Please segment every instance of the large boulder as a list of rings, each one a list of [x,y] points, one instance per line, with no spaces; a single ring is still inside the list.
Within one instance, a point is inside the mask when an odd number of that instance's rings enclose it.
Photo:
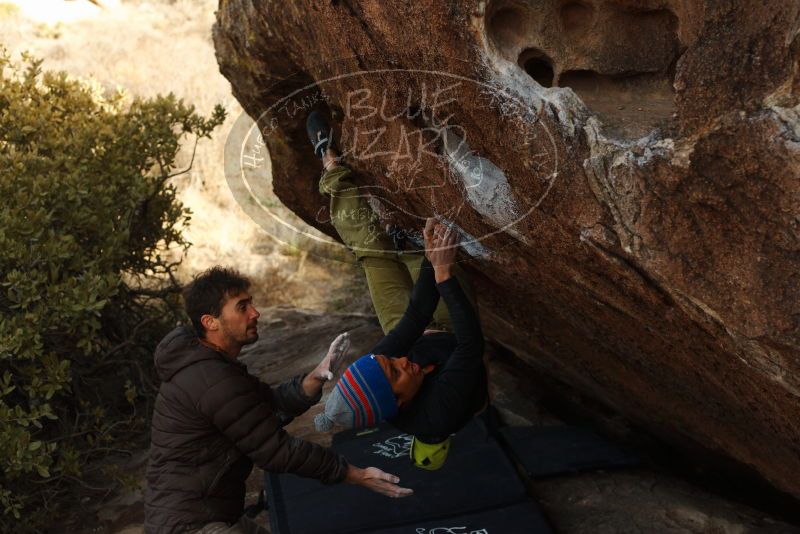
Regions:
[[[456,223],[465,234],[465,265],[477,287],[487,332],[541,372],[580,389],[674,443],[699,445],[752,468],[776,487],[800,498],[800,73],[800,4],[794,2],[655,0],[421,1],[221,0],[213,35],[219,66],[248,115],[257,119],[272,161],[273,191],[302,219],[334,237],[324,199],[316,189],[321,165],[312,156],[302,125],[309,108],[322,107],[340,120],[339,142],[384,219],[417,231],[423,218],[435,213]]]

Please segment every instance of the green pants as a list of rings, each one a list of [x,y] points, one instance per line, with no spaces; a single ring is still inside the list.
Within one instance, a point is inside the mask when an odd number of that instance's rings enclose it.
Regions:
[[[321,179],[319,187],[321,194],[330,195],[330,214],[332,222],[344,243],[355,255],[364,270],[374,308],[384,333],[391,331],[401,319],[407,307],[413,285],[418,275],[423,255],[418,253],[408,253],[398,254],[392,240],[382,229],[379,219],[372,210],[365,196],[348,178],[351,173],[350,169],[339,166],[326,171]],[[440,300],[429,328],[452,331],[450,318],[444,302]],[[462,272],[456,266],[455,273],[463,289],[474,305],[474,300]]]

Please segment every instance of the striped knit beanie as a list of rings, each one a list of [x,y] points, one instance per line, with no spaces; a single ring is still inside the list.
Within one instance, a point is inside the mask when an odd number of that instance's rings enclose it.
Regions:
[[[383,420],[393,418],[398,412],[396,398],[392,391],[391,386],[380,365],[372,353],[358,359],[346,369],[327,399],[324,412],[315,416],[315,426],[318,431],[328,431],[336,424],[346,428],[359,428],[372,426]]]

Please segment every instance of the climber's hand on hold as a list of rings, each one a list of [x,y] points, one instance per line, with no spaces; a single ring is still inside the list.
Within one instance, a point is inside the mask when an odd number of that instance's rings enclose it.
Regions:
[[[427,218],[425,226],[423,230],[423,235],[425,250],[425,256],[430,260],[429,251],[434,248],[434,230],[437,224],[437,219],[433,217]]]
[[[426,256],[434,268],[437,284],[450,278],[452,266],[455,261],[458,248],[459,235],[457,231],[451,227],[437,222],[432,218],[428,218],[423,234],[426,248],[425,252]]]

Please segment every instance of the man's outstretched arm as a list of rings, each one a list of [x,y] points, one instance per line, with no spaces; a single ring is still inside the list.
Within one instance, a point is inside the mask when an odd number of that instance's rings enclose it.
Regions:
[[[363,486],[385,495],[396,497],[411,494],[411,490],[397,486],[397,477],[374,468],[362,469],[348,464],[345,458],[330,449],[289,435],[282,427],[282,422],[262,393],[255,378],[238,372],[227,372],[214,383],[210,385],[198,402],[198,408],[216,428],[235,444],[236,448],[262,469],[272,472],[287,472],[319,480],[327,484],[345,481]]]

